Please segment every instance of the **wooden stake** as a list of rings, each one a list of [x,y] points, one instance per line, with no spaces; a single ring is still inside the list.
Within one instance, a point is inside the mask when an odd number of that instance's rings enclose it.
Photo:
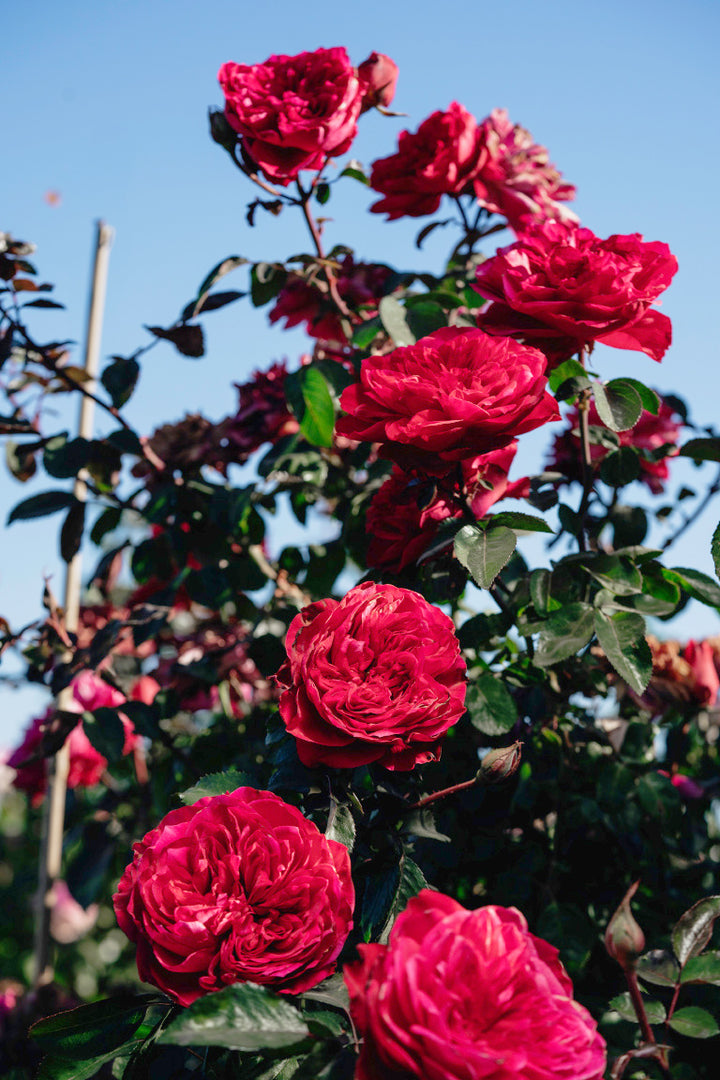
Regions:
[[[65,808],[69,759],[68,740],[49,763],[47,796],[45,801],[41,842],[35,944],[35,986],[42,986],[52,981],[54,974],[50,943],[50,919],[54,903],[54,886],[61,874]],[[89,378],[86,388],[94,393],[98,370],[109,257],[115,231],[101,220],[96,225],[95,254],[91,287],[84,359],[84,368]],[[78,629],[81,587],[81,555],[79,551],[66,566],[64,597],[65,627],[73,635]],[[95,402],[89,397],[82,394],[79,411],[78,436],[87,439],[92,439]],[[87,499],[87,488],[82,470],[74,482],[74,495],[81,503]],[[68,687],[58,694],[57,708],[66,711],[73,701],[72,690]]]

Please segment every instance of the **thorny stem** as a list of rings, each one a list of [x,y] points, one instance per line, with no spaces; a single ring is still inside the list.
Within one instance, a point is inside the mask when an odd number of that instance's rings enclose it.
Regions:
[[[474,786],[478,781],[478,774],[476,776],[467,781],[465,781],[429,795],[425,796],[411,806],[411,809],[418,809],[423,808],[439,800],[454,794],[460,791],[468,789]]]
[[[339,312],[346,318],[350,318],[351,313],[339,293],[334,273],[327,261],[322,242],[320,231],[309,207],[312,190],[306,192],[298,180],[297,185],[300,196],[299,201],[319,259],[324,260],[324,270],[330,294]]]

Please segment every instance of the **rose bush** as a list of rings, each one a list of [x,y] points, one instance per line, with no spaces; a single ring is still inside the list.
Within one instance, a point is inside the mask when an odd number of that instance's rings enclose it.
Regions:
[[[517,910],[493,906],[468,911],[449,896],[425,890],[411,900],[393,926],[388,944],[359,945],[360,962],[344,966],[344,978],[350,994],[352,1018],[363,1040],[355,1080],[529,1080],[601,1080],[605,1066],[605,1046],[589,1013],[572,998],[572,985],[553,946],[529,933],[525,919]]]
[[[285,185],[296,179],[302,170],[320,170],[327,158],[345,153],[355,137],[364,94],[363,85],[344,48],[321,49],[293,56],[275,55],[263,63],[252,65],[229,62],[222,65],[218,78],[226,100],[225,116],[229,124],[241,137],[244,151],[271,181]]]
[[[344,390],[340,403],[348,414],[337,422],[336,430],[349,438],[381,443],[381,454],[406,468],[416,467],[438,475],[452,471],[458,461],[505,447],[520,435],[559,417],[557,403],[546,391],[545,358],[540,351],[519,345],[508,338],[500,340],[473,329],[449,328],[438,330],[411,346],[398,348],[386,355],[373,355],[363,360],[360,381]]]
[[[327,838],[295,808],[269,792],[243,787],[227,794],[202,798],[194,804],[172,811],[134,847],[134,854],[112,898],[119,926],[136,945],[139,975],[186,1006],[202,995],[237,982],[250,981],[290,993],[305,991],[330,975],[352,924],[354,896],[347,848]]]
[[[664,242],[644,242],[639,234],[613,235],[603,241],[586,228],[553,221],[527,226],[519,240],[483,263],[477,270],[477,291],[493,303],[478,315],[478,324],[489,333],[515,337],[546,350],[553,359],[563,359],[597,341],[617,348],[643,351],[660,362],[671,342],[671,320],[650,306],[669,285],[677,269],[677,261]]]
[[[307,765],[323,764],[346,769],[375,761],[389,769],[408,770],[440,756],[440,740],[464,712],[465,666],[450,618],[412,591],[366,581],[350,590],[341,601],[329,599],[306,606],[290,623],[286,644],[288,659],[276,676],[284,689],[278,708],[288,731],[296,738],[299,758]]]

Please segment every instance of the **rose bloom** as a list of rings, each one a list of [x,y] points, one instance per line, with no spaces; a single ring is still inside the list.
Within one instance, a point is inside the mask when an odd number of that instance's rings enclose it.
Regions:
[[[476,119],[462,106],[454,101],[446,111],[436,111],[423,121],[415,134],[405,130],[399,135],[397,153],[372,163],[371,187],[384,196],[370,208],[373,213],[387,213],[389,221],[405,216],[420,216],[434,213],[438,209],[443,195],[457,196],[472,191],[472,183],[484,159],[485,153]]]
[[[268,316],[271,323],[284,319],[284,328],[290,328],[304,323],[309,335],[319,340],[346,343],[347,337],[335,305],[319,287],[318,282],[311,282],[296,274],[290,274]],[[357,263],[349,253],[341,263],[336,279],[338,293],[353,313],[362,307],[361,319],[372,318],[377,312],[378,301],[384,294],[384,285],[392,273],[387,266],[377,264]]]
[[[663,446],[671,444],[667,452],[668,458],[676,455],[682,424],[677,421],[673,409],[661,399],[660,407],[657,416],[644,409],[637,424],[629,430],[616,433],[621,447],[627,446],[639,449],[640,479],[645,482],[653,494],[661,494],[670,475],[666,457],[656,461],[642,455],[642,451],[655,451]],[[563,473],[568,480],[582,481],[582,456],[579,429],[579,411],[576,406],[567,416],[568,428],[555,436],[547,468]],[[597,467],[611,451],[608,447],[591,442],[590,452],[593,465]],[[588,417],[591,426],[604,426],[598,415],[595,403],[591,401]]]
[[[301,53],[296,56],[274,55],[263,63],[250,65],[229,62],[222,65],[218,78],[226,100],[225,117],[232,128],[241,136],[244,150],[270,180],[285,186],[305,169],[318,171],[323,168],[328,157],[341,155],[348,150],[357,132],[357,120],[363,104],[363,86],[343,47]]]
[[[586,228],[550,221],[529,225],[518,240],[478,267],[476,290],[493,303],[478,314],[478,324],[489,333],[514,336],[539,348],[548,348],[554,360],[563,359],[597,341],[618,348],[643,351],[660,362],[671,341],[671,321],[650,306],[668,286],[677,269],[677,261],[664,242],[644,242],[639,234],[613,235],[603,241]]]
[[[284,382],[288,372],[286,362],[276,362],[266,371],[255,371],[249,381],[243,384],[234,384],[239,396],[238,409],[235,415],[227,417],[215,428],[215,442],[219,454],[227,460],[242,463],[253,453],[267,442],[274,443],[284,436],[297,433],[298,423],[289,410],[284,389]]]
[[[46,762],[41,757],[23,764],[28,759],[40,754],[45,729],[56,710],[50,707],[42,716],[33,719],[26,730],[22,741],[6,762],[17,771],[12,784],[30,796],[32,805],[39,805],[42,801],[47,787]],[[69,788],[91,787],[99,783],[108,766],[108,760],[93,747],[80,720],[67,737],[69,752],[69,769],[67,784]],[[73,700],[68,706],[68,711],[81,713],[103,707],[116,708],[125,701],[125,696],[92,672],[84,671],[72,681]],[[133,753],[142,738],[135,734],[131,720],[121,716],[125,734],[123,754]]]
[[[309,767],[322,764],[337,768],[351,768],[376,761],[388,769],[409,770],[416,765],[440,758],[440,738],[464,714],[465,666],[451,619],[414,591],[366,581],[350,590],[341,601],[327,599],[305,606],[290,624],[286,644],[288,659],[276,676],[284,690],[278,707],[288,731],[296,738],[299,759]]]
[[[249,981],[283,992],[302,993],[334,972],[336,959],[351,928],[354,896],[347,848],[327,838],[295,808],[269,792],[243,787],[227,794],[206,798],[172,811],[134,847],[134,857],[121,878],[113,902],[119,926],[136,946],[139,978],[158,987],[183,1005],[233,983]]]
[[[422,508],[417,504],[422,490],[418,480],[395,466],[391,475],[374,495],[366,514],[366,531],[370,536],[367,558],[368,566],[397,573],[418,560],[427,549],[437,534],[440,522],[449,518],[462,516],[462,509],[451,496],[439,490]],[[458,498],[464,499],[477,518],[483,517],[492,505],[504,497],[520,497],[527,492],[527,478],[508,484],[508,471],[517,451],[517,442],[513,441],[506,447],[461,463],[464,484],[462,492],[458,491]]]
[[[504,215],[513,229],[517,230],[529,219],[577,219],[561,203],[575,198],[576,190],[574,186],[563,181],[559,172],[550,162],[547,148],[535,143],[529,132],[510,121],[506,109],[495,109],[480,125],[482,143],[487,152],[480,172],[473,182],[473,188],[480,204],[490,212]]]
[[[546,359],[540,351],[506,339],[494,338],[474,329],[448,328],[437,331],[410,346],[400,347],[386,355],[372,355],[362,361],[360,382],[348,387],[341,396],[341,406],[350,414],[337,420],[336,432],[352,439],[381,443],[381,454],[408,469],[414,468],[439,475],[452,471],[457,462],[507,446],[515,437],[559,417],[557,403],[546,390]]]
[[[714,706],[720,687],[711,639],[697,642],[691,639],[684,648],[676,639],[660,640],[653,635],[646,635],[652,656],[652,674],[648,685],[641,696],[623,684],[624,689],[640,707],[647,710],[655,717],[661,716],[671,708],[682,711],[697,710]]]
[[[388,944],[359,945],[360,961],[345,966],[344,977],[350,996],[351,1015],[362,1040],[355,1080],[600,1080],[605,1072],[606,1047],[589,1012],[572,998],[572,985],[553,946],[529,933],[525,919],[517,909],[488,906],[470,912],[446,895],[424,890],[410,902],[393,926]]]

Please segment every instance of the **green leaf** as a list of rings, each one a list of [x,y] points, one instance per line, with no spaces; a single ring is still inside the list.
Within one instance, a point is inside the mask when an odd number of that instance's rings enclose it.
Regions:
[[[546,667],[573,656],[591,640],[594,630],[593,609],[591,605],[577,601],[563,605],[561,609],[552,612],[540,632],[534,659],[536,666]]]
[[[706,574],[690,568],[675,567],[671,569],[663,569],[663,574],[666,579],[680,585],[692,598],[715,608],[720,608],[720,585]]]
[[[13,508],[8,516],[6,524],[8,525],[18,520],[26,520],[43,517],[69,508],[75,501],[75,496],[70,492],[53,490],[38,494],[22,501]]]
[[[625,992],[611,999],[608,1006],[615,1011],[624,1019],[634,1023],[638,1022],[629,992]],[[656,1024],[661,1023],[665,1020],[666,1012],[664,1005],[659,1001],[642,994],[643,1003],[649,1024]]]
[[[646,982],[665,987],[674,987],[677,982],[679,974],[679,967],[673,954],[666,950],[655,949],[645,954],[638,959],[636,969],[638,976]]]
[[[615,555],[599,553],[583,567],[588,573],[612,593],[619,595],[630,595],[642,592],[642,574],[630,559]]]
[[[340,178],[345,176],[352,178],[369,187],[370,180],[363,170],[357,162],[351,162],[339,175]]]
[[[118,1048],[133,1037],[143,1022],[149,1006],[159,1004],[169,1008],[168,1004],[156,994],[131,996],[122,994],[107,1000],[103,1000],[55,1015],[39,1021],[31,1027],[32,1039],[44,1050],[63,1057],[90,1058],[106,1053],[112,1047]]]
[[[197,314],[201,306],[206,295],[217,281],[236,268],[242,265],[246,265],[249,261],[246,258],[238,256],[231,256],[224,259],[215,266],[207,275],[199,287],[196,299],[194,305],[193,317]]]
[[[388,912],[385,924],[379,938],[380,943],[386,944],[389,938],[392,927],[397,917],[405,908],[409,900],[415,896],[423,889],[430,887],[421,869],[407,854],[403,854],[401,861],[399,879],[396,892]]]
[[[117,710],[109,707],[101,707],[91,712],[83,713],[83,729],[89,740],[97,751],[110,761],[118,760],[122,756],[125,740],[125,731]]]
[[[680,981],[684,984],[688,982],[720,985],[720,953],[714,952],[692,957],[687,960],[682,970]]]
[[[652,656],[645,637],[645,620],[641,615],[629,612],[619,612],[609,615],[600,610],[595,610],[595,628],[598,640],[612,666],[636,693],[642,694],[648,685],[652,672]]]
[[[720,1028],[711,1014],[705,1009],[695,1006],[688,1006],[676,1011],[668,1022],[669,1026],[678,1033],[687,1037],[704,1039],[712,1037],[720,1032]]]
[[[262,262],[251,266],[251,301],[254,307],[259,307],[264,305],[275,298],[283,287],[287,278],[287,272],[284,267]]]
[[[481,588],[489,589],[499,573],[509,560],[515,549],[518,537],[509,528],[501,527],[484,530],[472,525],[464,525],[454,539],[454,553],[459,562],[469,571],[475,581]]]
[[[604,483],[611,487],[617,488],[630,483],[638,478],[640,474],[640,459],[638,451],[633,447],[622,447],[608,454],[602,461],[600,467],[600,476]]]
[[[505,526],[516,531],[538,532],[550,534],[554,532],[545,520],[536,516],[521,512],[509,511],[504,511],[490,516],[489,523],[491,527]]]
[[[660,398],[656,392],[638,380],[627,377],[623,377],[612,381],[611,385],[616,386],[623,384],[632,387],[636,392],[640,398],[643,409],[656,416],[658,415],[660,406]]]
[[[333,798],[325,831],[325,837],[330,840],[336,841],[343,844],[351,853],[354,845],[356,832],[355,823],[350,806],[346,804],[339,804]]]
[[[69,508],[60,533],[60,556],[66,563],[70,563],[79,550],[81,545],[84,528],[86,508],[86,502],[76,499]]]
[[[378,308],[379,316],[383,327],[392,339],[396,346],[405,346],[414,344],[416,340],[408,324],[405,309],[394,296],[385,296],[380,300]]]
[[[266,1049],[286,1049],[303,1041],[310,1033],[300,1013],[284,998],[274,995],[264,987],[251,983],[229,985],[226,989],[198,998],[163,1030],[157,1039],[158,1043],[188,1046],[219,1046],[244,1051],[256,1051]]]
[[[331,186],[326,182],[320,182],[315,189],[315,198],[320,205],[326,205],[331,196]]]
[[[489,672],[483,674],[468,686],[465,705],[471,722],[476,729],[489,736],[497,736],[505,734],[512,729],[518,718],[517,708],[513,698],[501,680]]]
[[[548,375],[548,386],[551,392],[555,393],[564,382],[571,378],[582,378],[586,376],[586,372],[584,367],[580,362],[572,358],[556,366]]]
[[[593,393],[598,414],[603,423],[613,431],[618,432],[628,430],[636,424],[642,412],[642,403],[639,395],[635,389],[621,380],[613,380],[605,385],[598,381],[593,383]]]
[[[551,601],[550,592],[552,578],[551,571],[545,568],[541,568],[533,571],[530,577],[530,593],[533,604],[538,614],[542,616],[549,614]]]
[[[101,373],[101,383],[110,396],[114,407],[119,408],[127,402],[134,390],[140,375],[140,366],[134,358],[118,358]]]
[[[408,302],[405,312],[406,320],[412,334],[418,340],[448,325],[448,318],[441,305],[432,301],[420,299],[412,304]]]
[[[699,461],[713,461],[720,462],[720,438],[716,437],[711,437],[707,438],[697,438],[690,440],[683,446],[678,451],[679,456],[684,456]]]
[[[714,531],[711,542],[711,553],[716,573],[719,578],[720,576],[720,521]]]
[[[79,471],[86,465],[90,455],[90,442],[84,438],[76,438],[68,441],[65,436],[59,436],[48,441],[43,450],[43,465],[47,473],[57,479],[68,479],[76,477]]]
[[[332,396],[326,380],[320,371],[313,365],[308,365],[287,376],[285,382],[285,390],[288,401],[300,424],[301,434],[313,445],[331,447],[335,418],[335,411]]]
[[[108,507],[99,515],[92,528],[90,534],[90,539],[94,544],[99,545],[107,533],[113,531],[120,523],[122,515],[122,510],[118,507]]]
[[[712,896],[700,900],[681,916],[672,931],[672,946],[681,968],[686,964],[687,960],[700,954],[710,941],[712,935],[714,922],[720,913],[720,896]]]
[[[353,334],[352,341],[353,345],[360,349],[364,349],[368,347],[383,328],[380,320],[377,316],[366,321],[356,328]]]
[[[228,770],[205,775],[192,787],[180,793],[179,797],[185,805],[190,805],[207,796],[214,796],[227,793],[244,786],[255,786],[255,779],[233,767]]]
[[[332,1006],[347,1011],[349,1007],[349,996],[342,973],[337,973],[311,989],[303,992],[303,998]]]

